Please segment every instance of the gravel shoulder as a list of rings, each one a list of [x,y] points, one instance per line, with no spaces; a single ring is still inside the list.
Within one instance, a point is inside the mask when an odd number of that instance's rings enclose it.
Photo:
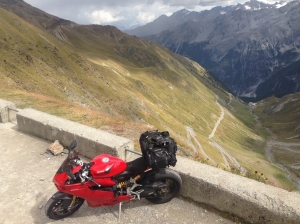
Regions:
[[[1,198],[0,203],[0,224],[13,223],[54,223],[63,221],[54,221],[47,218],[44,213],[46,201],[57,191],[52,182],[53,176],[65,157],[65,153],[61,156],[55,156],[45,153],[46,149],[50,143],[41,139],[22,133],[17,130],[17,125],[12,123],[0,124],[0,154],[1,162],[0,171],[1,175],[0,182],[1,186],[0,191]],[[216,211],[182,199],[179,196],[168,203],[160,205],[152,204],[146,200],[127,202],[123,204],[122,209],[121,221],[119,223],[220,223],[230,224],[235,222],[222,217]],[[95,208],[90,208],[85,204],[75,213],[70,217],[63,220],[66,223],[118,223],[118,215],[119,205]]]

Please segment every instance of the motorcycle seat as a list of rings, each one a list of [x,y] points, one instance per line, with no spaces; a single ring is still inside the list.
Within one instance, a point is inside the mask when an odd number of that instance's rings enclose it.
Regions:
[[[140,157],[132,161],[128,162],[127,163],[127,167],[126,171],[130,173],[136,173],[146,170],[147,166],[145,159],[142,157]]]

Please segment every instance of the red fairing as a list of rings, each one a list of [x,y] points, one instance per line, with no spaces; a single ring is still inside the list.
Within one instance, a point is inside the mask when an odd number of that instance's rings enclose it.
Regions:
[[[59,190],[64,189],[65,182],[68,180],[68,177],[66,173],[65,172],[63,173],[57,174],[53,177],[53,181],[56,187],[61,189],[57,189]]]
[[[122,160],[113,156],[106,154],[101,154],[97,156],[90,162],[95,163],[90,167],[90,172],[93,178],[98,182],[98,180],[96,180],[102,178],[100,179],[110,178],[125,171],[127,167],[127,163]]]
[[[56,187],[59,188],[58,190],[64,189],[65,184],[68,179],[68,174],[67,176],[66,172],[62,172],[64,173],[57,174],[53,177],[53,181]],[[76,167],[72,169],[72,173],[74,174],[80,170],[81,168],[81,166],[76,166]]]
[[[87,202],[89,207],[105,206],[110,205],[114,205],[119,203],[123,201],[127,201],[133,198],[132,196],[125,195],[121,195],[117,197],[115,197],[114,193],[110,191],[92,190],[89,187],[90,183],[86,183],[82,185],[83,184],[77,183],[79,184],[65,185],[65,189],[64,192],[68,194],[75,195],[84,198]]]

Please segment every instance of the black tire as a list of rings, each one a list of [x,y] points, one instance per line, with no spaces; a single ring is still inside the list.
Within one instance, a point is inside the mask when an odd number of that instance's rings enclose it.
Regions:
[[[156,191],[157,195],[153,197],[147,197],[146,199],[151,202],[155,204],[160,204],[165,203],[170,201],[178,194],[180,190],[182,185],[182,181],[181,178],[178,173],[171,169],[167,168],[159,170],[159,172],[155,174],[151,181],[153,183],[158,183],[160,182],[165,183],[169,186],[167,187],[163,187]]]
[[[72,207],[68,209],[63,210],[63,201],[67,199],[56,199],[50,198],[47,203],[45,207],[45,212],[47,216],[51,219],[57,220],[62,219],[71,215],[75,212],[81,207],[84,202],[84,199],[77,197]]]

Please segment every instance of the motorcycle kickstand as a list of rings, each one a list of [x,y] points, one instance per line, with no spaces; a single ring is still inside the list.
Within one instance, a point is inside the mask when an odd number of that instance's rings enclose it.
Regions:
[[[119,211],[118,220],[120,223],[121,213],[121,208],[123,203],[121,201],[119,204]]]

